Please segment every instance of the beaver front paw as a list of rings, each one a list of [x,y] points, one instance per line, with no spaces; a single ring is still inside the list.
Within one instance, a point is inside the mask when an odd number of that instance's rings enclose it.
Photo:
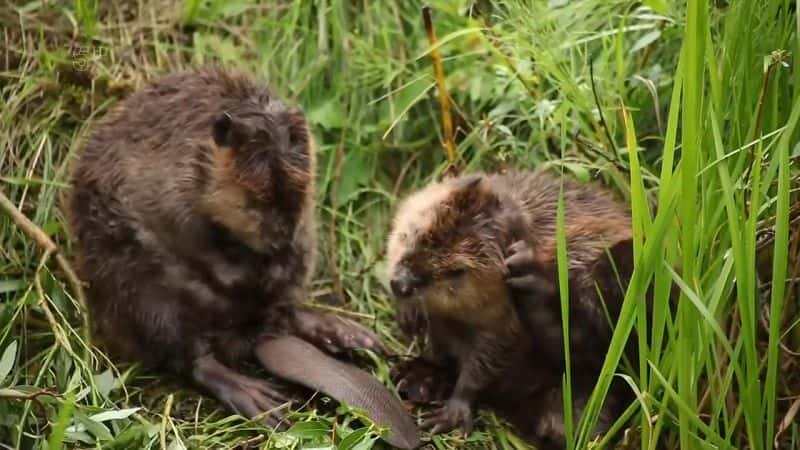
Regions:
[[[415,404],[428,404],[434,402],[442,401],[448,397],[453,387],[452,375],[446,370],[431,363],[422,358],[416,358],[396,365],[392,368],[390,376],[396,387],[401,398]]]
[[[430,429],[431,434],[446,433],[460,428],[466,436],[470,434],[473,428],[472,409],[468,402],[459,398],[451,398],[440,407],[434,411],[431,416],[422,423],[421,427],[425,429]]]
[[[557,291],[557,275],[554,269],[548,270],[536,256],[532,248],[524,241],[517,241],[508,248],[505,263],[507,271],[506,284],[513,292],[533,294],[548,297],[554,295]]]

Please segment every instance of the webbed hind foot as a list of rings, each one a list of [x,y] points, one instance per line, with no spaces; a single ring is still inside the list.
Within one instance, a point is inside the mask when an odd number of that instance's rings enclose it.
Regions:
[[[287,428],[290,423],[284,416],[283,410],[291,404],[291,399],[276,385],[267,381],[250,377],[239,373],[225,366],[210,354],[195,360],[192,377],[196,383],[207,390],[231,411],[250,419],[255,419],[265,425],[274,429],[281,430]]]

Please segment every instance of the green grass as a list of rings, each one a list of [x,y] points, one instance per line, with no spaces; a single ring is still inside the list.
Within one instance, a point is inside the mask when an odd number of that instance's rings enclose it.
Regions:
[[[624,376],[639,397],[614,428],[631,449],[800,448],[797,406],[800,402],[800,312],[796,280],[800,277],[798,125],[800,118],[800,20],[792,0],[744,0],[726,3],[607,0],[474,2],[431,0],[451,100],[458,151],[467,168],[549,167],[583,179],[601,179],[632,204],[636,268],[602,374],[585,414],[568,425],[575,449],[597,444],[590,432],[613,377]],[[159,0],[19,2],[0,4],[0,20],[5,24],[0,55],[0,189],[69,256],[72,249],[60,202],[69,185],[67,166],[88,127],[113,104],[145,80],[172,70],[215,61],[243,67],[263,77],[306,110],[319,144],[318,204],[320,262],[311,300],[358,318],[375,329],[396,353],[414,353],[418,345],[400,340],[381,274],[385,238],[394,205],[406,192],[431,180],[446,165],[437,92],[419,2],[206,0],[175,3]],[[2,215],[0,229],[0,448],[378,448],[374,430],[350,411],[307,407],[289,432],[279,434],[223,411],[215,401],[138,366],[114,365],[88,339],[77,299],[54,260]],[[492,414],[483,412],[476,432],[466,439],[457,433],[434,437],[435,448],[525,448],[518,438]],[[622,343],[636,329],[643,358],[638,368],[622,365]],[[367,367],[388,385],[389,362],[378,359]],[[640,301],[649,288],[654,292],[654,316],[646,317]],[[668,308],[669,289],[680,289],[680,304],[674,314]]]

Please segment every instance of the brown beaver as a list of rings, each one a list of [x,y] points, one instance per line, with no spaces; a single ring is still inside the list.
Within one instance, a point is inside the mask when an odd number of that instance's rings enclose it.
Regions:
[[[251,418],[265,413],[264,422],[274,427],[286,417],[278,408],[288,399],[274,382],[247,376],[234,368],[254,356],[270,371],[359,407],[392,428],[391,443],[407,448],[417,445],[416,427],[399,402],[378,381],[354,367],[335,360],[302,340],[314,343],[332,352],[359,347],[381,352],[382,344],[372,332],[352,321],[302,308],[315,259],[314,208],[315,149],[303,112],[275,95],[269,88],[245,74],[213,67],[168,74],[150,83],[119,104],[94,126],[73,169],[69,214],[77,245],[80,275],[89,284],[87,293],[92,322],[113,355],[190,379],[234,411]]]
[[[556,257],[556,215],[561,179],[544,171],[516,171],[503,174],[470,174],[433,183],[407,197],[397,211],[387,246],[388,276],[397,305],[400,327],[410,334],[429,338],[424,356],[393,368],[393,375],[403,396],[420,403],[446,400],[423,425],[435,433],[461,428],[470,432],[474,406],[479,403],[494,408],[520,429],[523,435],[544,448],[564,448],[561,383],[565,364]],[[568,255],[570,342],[575,418],[579,415],[597,378],[613,330],[609,319],[617,318],[633,268],[631,218],[627,207],[601,186],[564,179],[565,227]],[[628,397],[616,384],[603,412],[597,432],[606,430]]]

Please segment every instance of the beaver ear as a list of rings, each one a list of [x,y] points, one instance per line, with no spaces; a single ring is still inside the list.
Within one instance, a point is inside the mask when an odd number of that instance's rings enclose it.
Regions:
[[[212,136],[216,145],[219,147],[230,147],[234,148],[238,147],[243,140],[241,129],[236,123],[233,117],[227,112],[225,112],[215,120],[212,126]]]
[[[632,274],[634,266],[634,256],[633,239],[625,239],[611,246],[607,249],[610,260],[617,272],[624,276],[629,276]]]
[[[483,181],[483,177],[480,175],[469,175],[461,179],[456,182],[457,189],[462,190],[469,191],[477,188],[479,184]]]
[[[481,211],[490,208],[498,203],[498,197],[489,189],[483,183],[484,177],[480,175],[471,175],[457,181],[452,198],[453,204],[456,210],[463,211]]]

